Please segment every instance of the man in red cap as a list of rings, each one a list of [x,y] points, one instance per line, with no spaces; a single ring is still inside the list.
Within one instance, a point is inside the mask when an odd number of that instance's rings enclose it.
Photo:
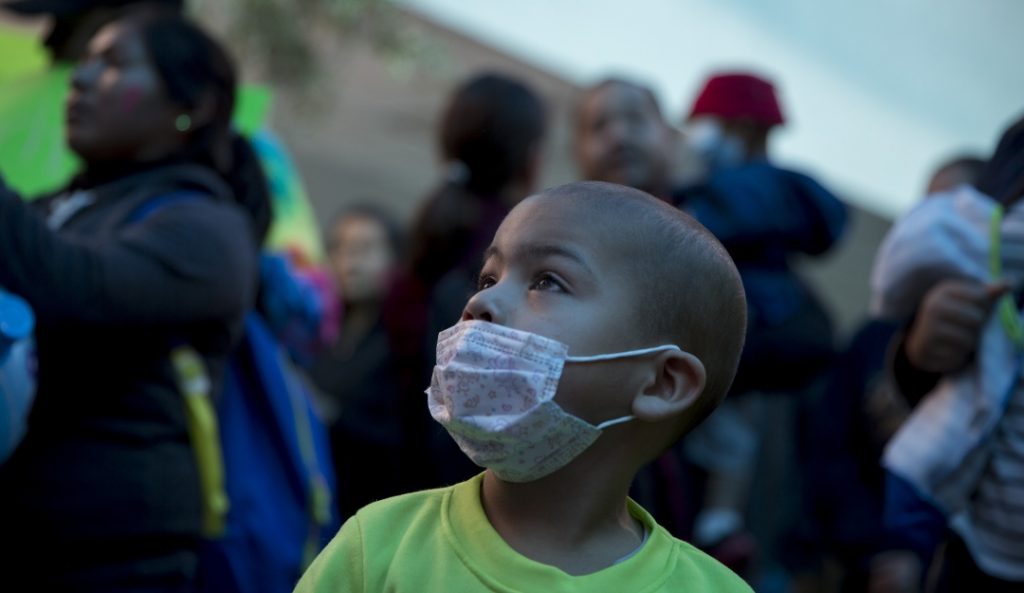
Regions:
[[[673,201],[709,228],[730,252],[740,272],[748,298],[748,331],[746,344],[730,399],[695,433],[688,451],[691,458],[709,471],[709,496],[695,526],[694,542],[711,549],[728,545],[731,538],[743,531],[744,514],[755,467],[766,461],[755,445],[759,441],[794,450],[795,434],[764,434],[756,421],[765,402],[785,402],[779,398],[733,397],[769,393],[800,393],[821,372],[833,356],[833,332],[829,313],[815,294],[791,267],[794,256],[816,256],[827,252],[841,236],[847,218],[843,204],[811,177],[773,165],[767,156],[770,131],[786,122],[772,82],[748,72],[730,72],[710,77],[696,98],[686,122],[686,141],[702,161],[705,176],[699,183],[674,191]],[[791,455],[768,466],[793,466]],[[785,527],[779,519],[772,519],[774,535]],[[767,557],[773,555],[770,542],[762,539]],[[782,505],[784,496],[775,500]]]

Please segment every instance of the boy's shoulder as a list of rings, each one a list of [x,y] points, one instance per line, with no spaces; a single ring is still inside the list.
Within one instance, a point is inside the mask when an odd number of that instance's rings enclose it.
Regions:
[[[301,593],[368,592],[387,590],[418,590],[426,592],[445,590],[437,588],[408,588],[423,581],[424,576],[451,568],[444,563],[436,567],[438,555],[442,556],[446,538],[442,524],[442,510],[446,501],[458,486],[409,493],[371,503],[349,518],[337,534],[304,574],[295,591]]]
[[[404,525],[409,526],[423,522],[436,523],[440,521],[440,511],[446,500],[459,485],[450,486],[407,493],[376,501],[360,509],[352,518],[358,521],[364,531],[374,532],[383,527]]]
[[[657,524],[653,517],[641,506],[630,500],[630,512],[651,531],[646,545],[657,548],[659,552],[657,563],[665,567],[663,576],[666,580],[658,591],[685,590],[699,592],[752,593],[750,586],[731,570],[720,562],[690,543],[673,536],[664,528]]]
[[[677,547],[677,561],[675,574],[680,577],[680,585],[685,584],[688,590],[697,591],[732,593],[752,593],[751,587],[733,571],[706,553],[686,541],[674,539]]]

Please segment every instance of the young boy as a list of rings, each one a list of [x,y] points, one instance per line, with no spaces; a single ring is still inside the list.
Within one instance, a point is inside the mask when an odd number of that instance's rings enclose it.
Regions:
[[[298,592],[629,591],[750,592],[739,577],[689,544],[673,538],[626,495],[635,473],[714,410],[730,386],[742,346],[746,307],[739,275],[722,246],[693,219],[645,193],[614,184],[586,182],[561,186],[525,200],[507,216],[486,253],[478,292],[468,301],[461,322],[439,336],[437,365],[427,397],[433,415],[485,473],[452,487],[409,494],[368,505],[348,521],[298,584]]]

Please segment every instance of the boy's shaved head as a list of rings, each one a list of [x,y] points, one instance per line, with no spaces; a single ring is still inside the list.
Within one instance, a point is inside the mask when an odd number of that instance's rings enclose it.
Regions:
[[[688,417],[687,427],[692,427],[717,407],[731,385],[742,349],[746,323],[746,302],[740,277],[730,256],[713,235],[690,216],[642,191],[605,182],[577,182],[547,190],[530,200],[558,200],[563,206],[567,203],[579,212],[578,224],[601,234],[603,240],[623,256],[618,260],[628,262],[627,276],[635,288],[635,309],[624,314],[632,315],[638,331],[651,341],[673,343],[701,359],[707,371],[707,383],[699,404]]]

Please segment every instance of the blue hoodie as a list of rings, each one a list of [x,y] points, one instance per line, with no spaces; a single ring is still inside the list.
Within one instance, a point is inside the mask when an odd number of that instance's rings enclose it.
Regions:
[[[808,176],[776,167],[766,161],[757,161],[715,171],[705,183],[677,190],[673,195],[674,202],[704,225],[721,241],[735,261],[746,291],[749,309],[747,358],[752,357],[788,357],[798,374],[810,374],[813,366],[807,358],[822,350],[831,351],[831,329],[827,314],[816,297],[792,268],[790,258],[792,254],[820,255],[828,251],[843,234],[847,218],[846,208],[834,195]],[[758,364],[770,375],[771,365],[763,366],[768,361],[758,360]],[[774,374],[785,374],[789,368],[777,366]],[[800,368],[801,362],[807,362],[807,373]],[[792,376],[793,384],[800,383],[800,377]],[[788,352],[771,352],[779,347]],[[746,364],[741,363],[741,375]],[[759,336],[768,336],[759,342]]]

